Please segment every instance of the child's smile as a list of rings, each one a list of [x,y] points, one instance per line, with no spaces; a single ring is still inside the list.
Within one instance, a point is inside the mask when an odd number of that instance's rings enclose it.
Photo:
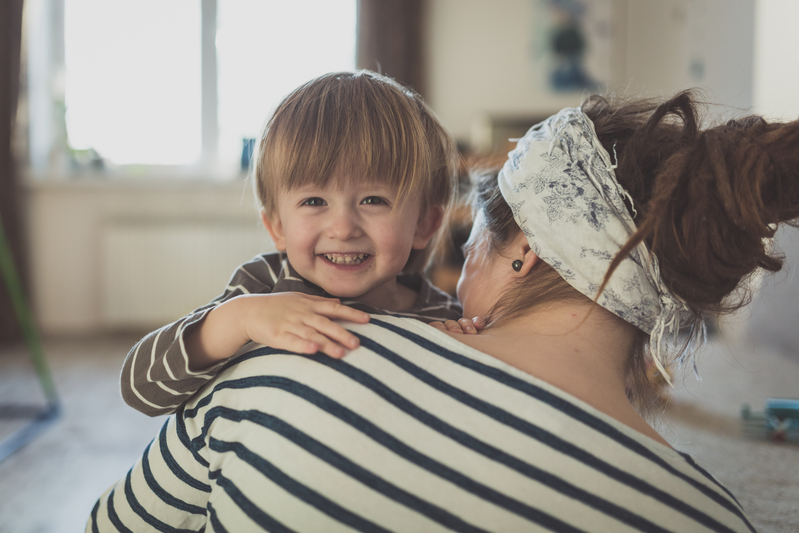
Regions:
[[[303,187],[290,190],[280,196],[275,211],[263,221],[272,236],[278,250],[285,251],[292,265],[300,275],[334,296],[344,298],[356,298],[365,303],[388,309],[387,302],[397,301],[398,296],[405,288],[396,284],[396,278],[407,262],[412,249],[423,249],[439,226],[440,208],[430,208],[427,213],[421,214],[421,199],[412,194],[401,206],[397,206],[397,192],[387,185],[366,181],[354,186]]]
[[[372,255],[365,253],[352,254],[346,253],[326,253],[322,254],[327,260],[336,265],[345,266],[359,266],[368,260]]]

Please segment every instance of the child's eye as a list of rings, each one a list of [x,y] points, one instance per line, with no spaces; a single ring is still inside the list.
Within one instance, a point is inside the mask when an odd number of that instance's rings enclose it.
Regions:
[[[380,197],[374,196],[369,196],[371,197],[367,197],[362,200],[362,204],[367,205],[378,205],[387,204],[386,200]]]
[[[317,197],[313,197],[307,199],[303,201],[301,205],[314,207],[318,206],[322,206],[325,205],[325,201],[322,199]]]

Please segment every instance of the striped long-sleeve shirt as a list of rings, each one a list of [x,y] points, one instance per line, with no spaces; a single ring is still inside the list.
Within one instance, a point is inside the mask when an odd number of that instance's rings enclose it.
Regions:
[[[736,498],[689,457],[642,435],[554,387],[414,320],[381,316],[351,328],[361,339],[361,347],[340,360],[261,348],[230,361],[227,367],[167,422],[136,465],[97,502],[86,531],[297,531],[420,531],[705,532],[754,532]]]
[[[129,352],[123,365],[120,382],[122,396],[128,405],[150,416],[171,414],[222,368],[224,361],[201,371],[191,371],[184,344],[184,337],[201,323],[209,311],[224,302],[244,294],[261,294],[287,292],[298,292],[331,298],[332,296],[300,276],[282,255],[276,253],[256,256],[253,260],[240,266],[234,273],[223,293],[208,304],[193,311],[186,316],[145,336]],[[435,287],[423,276],[400,274],[398,281],[417,292],[417,299],[411,308],[402,312],[391,312],[392,315],[414,318],[428,323],[439,320],[458,319],[462,317],[462,309],[457,300]],[[352,300],[342,299],[343,304],[374,314],[386,314],[389,312]]]

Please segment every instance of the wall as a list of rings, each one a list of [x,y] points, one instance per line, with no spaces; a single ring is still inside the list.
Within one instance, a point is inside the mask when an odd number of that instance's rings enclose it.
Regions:
[[[540,3],[533,0],[430,0],[427,32],[428,50],[428,101],[458,140],[470,141],[473,126],[487,115],[548,115],[565,106],[580,104],[582,94],[556,94],[548,89],[546,65],[537,58],[535,48],[541,37],[535,33],[542,29]],[[598,4],[608,6],[610,14],[607,24],[611,62],[607,71],[610,89],[618,94],[659,96],[696,86],[707,89],[710,100],[745,110],[752,104],[753,25],[755,0],[598,0]]]
[[[551,113],[562,107],[579,104],[580,94],[561,96],[546,93],[544,75],[536,70],[532,61],[534,41],[531,29],[535,27],[535,2],[528,0],[429,0],[426,36],[429,55],[427,62],[427,100],[458,141],[469,142],[473,124],[487,114],[507,115],[514,114],[533,115]]]
[[[793,62],[795,51],[799,49],[799,33],[796,28],[796,22],[799,18],[799,3],[794,0],[758,0],[755,13],[755,29],[757,36],[754,48],[755,65],[754,70],[753,105],[756,112],[775,118],[786,120],[795,120],[799,115],[799,71]]]
[[[104,316],[103,301],[104,295],[102,233],[109,223],[140,220],[152,224],[188,223],[200,221],[233,227],[249,226],[253,228],[250,246],[225,259],[229,266],[220,277],[198,288],[197,305],[204,303],[221,293],[235,266],[250,259],[255,255],[273,249],[267,233],[260,226],[250,188],[239,181],[226,184],[184,181],[143,182],[87,180],[33,183],[28,186],[28,211],[33,273],[33,305],[41,328],[45,334],[81,334],[94,332],[110,327],[109,317]],[[160,261],[159,257],[141,257],[142,265]],[[201,250],[208,258],[219,251]]]
[[[104,328],[100,285],[101,229],[105,221],[121,218],[149,218],[154,221],[196,218],[200,213],[236,224],[257,224],[249,191],[240,182],[227,184],[179,181],[137,183],[83,180],[35,183],[28,188],[28,207],[33,270],[34,302],[44,333],[82,333]],[[427,48],[428,101],[459,140],[471,141],[475,125],[491,115],[547,115],[567,105],[579,105],[581,94],[557,95],[547,89],[546,74],[534,57],[540,3],[534,0],[428,0]],[[700,84],[710,90],[713,100],[743,108],[751,106],[755,0],[607,0],[612,15],[608,26],[610,62],[608,73],[612,88],[627,94],[670,94],[676,90]],[[790,29],[769,32],[770,25],[796,19],[792,16],[781,17],[778,10],[761,9],[765,5],[797,9],[791,0],[762,0],[758,3],[757,22],[760,35],[770,37],[770,44],[756,52],[769,83],[756,84],[758,99],[774,99],[783,74],[779,60],[767,61],[779,39],[798,35]],[[271,246],[264,232],[254,243],[251,255],[230,258],[236,265]],[[797,91],[794,87],[781,101],[785,106]]]
[[[639,0],[628,2],[628,13],[625,82],[630,93],[657,96],[667,96],[685,88],[698,87],[705,90],[709,101],[738,108],[728,112],[739,113],[752,105],[754,27],[755,0]]]
[[[794,26],[799,14],[799,4],[794,0],[759,0],[756,7],[755,18],[756,37],[754,50],[755,66],[753,105],[754,111],[775,119],[787,121],[796,120],[799,116],[799,71],[795,68],[792,57],[788,55],[799,49],[799,34]],[[778,232],[775,238],[776,251],[786,257],[784,270],[765,279],[762,287],[752,303],[751,312],[745,315],[745,331],[740,333],[757,345],[766,344],[782,350],[795,358],[799,344],[799,330],[796,326],[799,313],[799,230],[784,225]]]

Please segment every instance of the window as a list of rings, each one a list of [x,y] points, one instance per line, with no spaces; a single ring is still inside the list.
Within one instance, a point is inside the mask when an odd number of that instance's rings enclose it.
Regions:
[[[51,84],[51,99],[56,102],[54,120],[63,112],[63,128],[67,142],[62,166],[84,169],[99,168],[111,175],[179,173],[232,177],[238,174],[246,141],[257,137],[268,114],[286,93],[310,78],[329,71],[353,69],[355,64],[356,0],[30,0],[28,36],[42,35],[30,25],[57,24],[58,3],[63,1],[63,59],[38,51],[29,45],[30,148],[32,165],[36,166],[37,145],[47,140],[45,136],[36,137],[35,96],[31,92],[37,83]],[[43,62],[62,74],[35,77]],[[58,146],[57,131],[48,139],[52,146]],[[35,13],[50,8],[50,16]],[[52,153],[45,164],[53,167]]]
[[[94,149],[103,159],[115,164],[188,165],[198,161],[201,151],[201,12],[199,2],[191,0],[138,0],[131,2],[100,0],[65,0],[65,96],[67,138],[72,148],[78,150]]]
[[[355,0],[286,1],[282,0],[219,0],[218,10],[216,44],[219,73],[219,99],[218,108],[219,130],[219,159],[228,162],[240,161],[243,139],[256,137],[272,109],[287,93],[315,76],[331,71],[352,70],[355,66],[356,9]]]

